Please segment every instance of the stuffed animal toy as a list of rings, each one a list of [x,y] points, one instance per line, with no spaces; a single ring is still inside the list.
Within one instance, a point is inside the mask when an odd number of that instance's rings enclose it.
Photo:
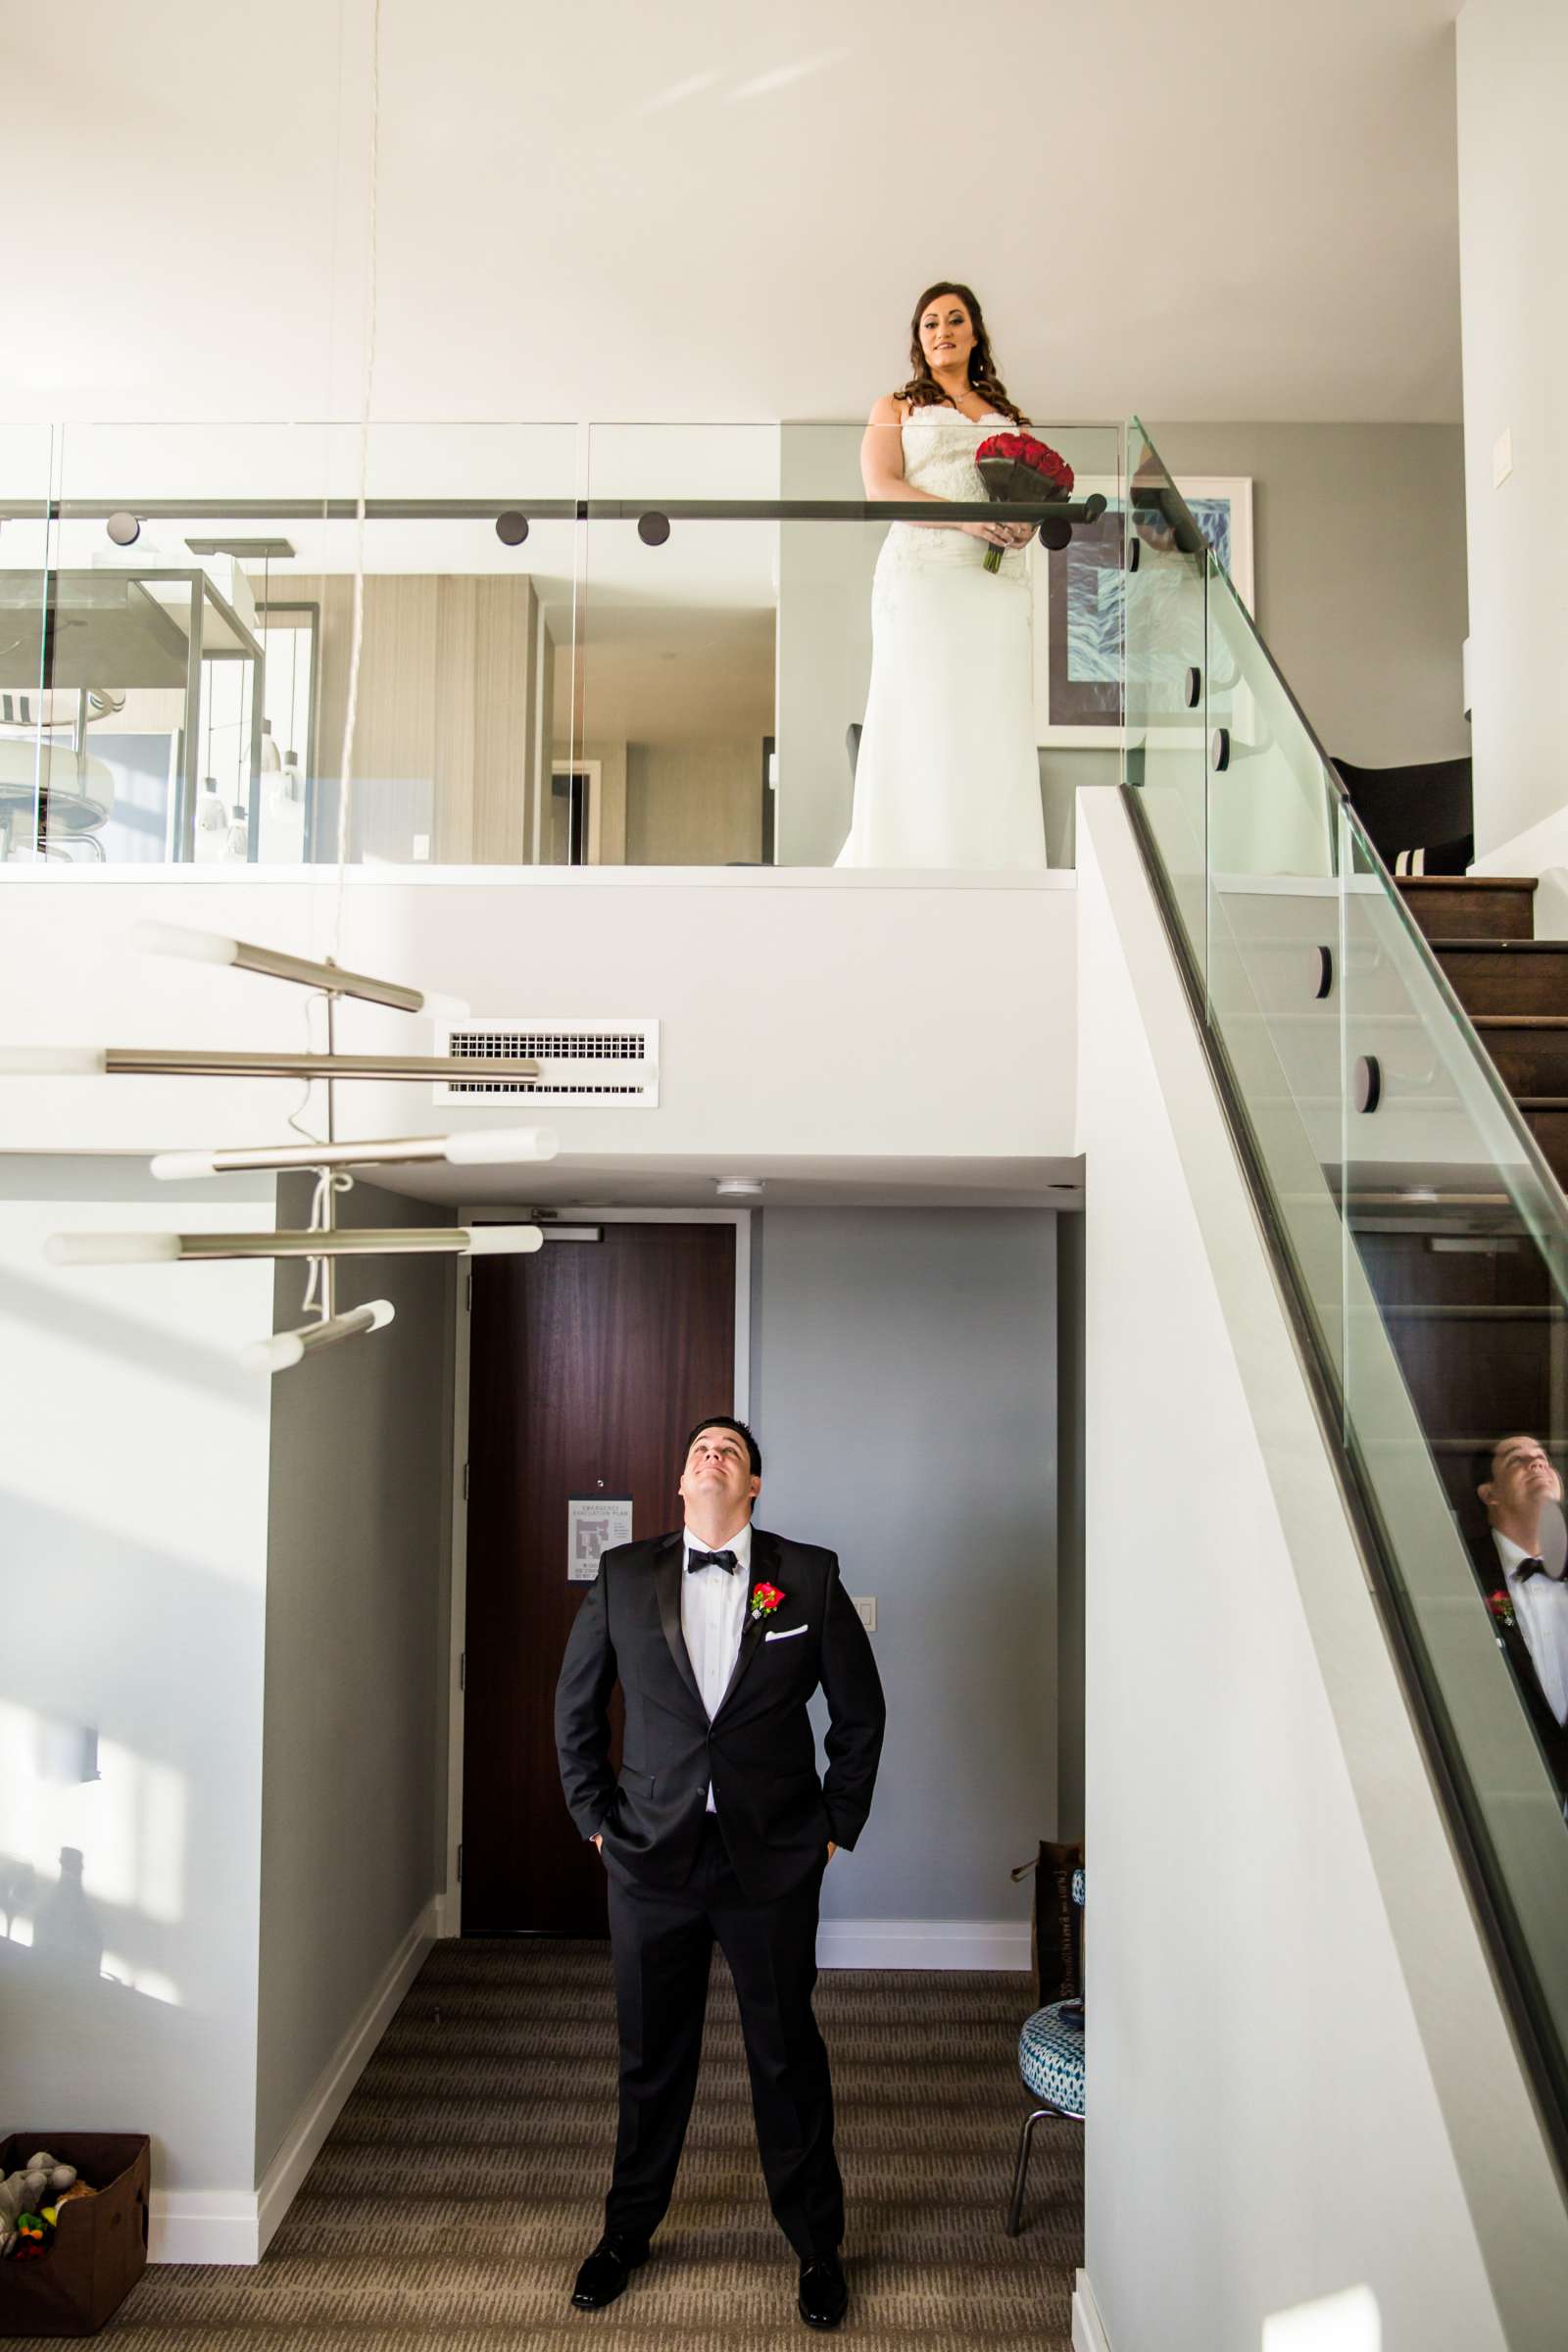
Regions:
[[[16,2228],[15,2258],[19,2261],[35,2259],[44,2252],[47,2233],[45,2224],[38,2215],[24,2212],[18,2217]]]
[[[75,2167],[58,2162],[48,2151],[37,2151],[24,2168],[13,2173],[0,2186],[0,2257],[32,2258],[44,2250],[47,2234],[55,2227],[59,2203],[70,2197],[96,2193],[79,2181]]]

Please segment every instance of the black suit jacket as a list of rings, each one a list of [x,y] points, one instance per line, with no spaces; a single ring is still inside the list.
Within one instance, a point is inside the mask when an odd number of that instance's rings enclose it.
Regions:
[[[1554,1780],[1559,1797],[1568,1801],[1568,1728],[1559,1725],[1543,1691],[1525,1637],[1516,1620],[1510,1622],[1493,1614],[1494,1633],[1508,1661],[1539,1744]],[[1472,1547],[1472,1561],[1491,1612],[1491,1597],[1500,1592],[1505,1595],[1511,1592],[1490,1528]]]
[[[684,1885],[696,1861],[710,1780],[731,1861],[748,1896],[760,1901],[782,1892],[817,1862],[828,1840],[853,1848],[869,1811],[885,1723],[885,1702],[866,1632],[840,1581],[836,1554],[755,1529],[750,1584],[771,1583],[785,1595],[771,1617],[746,1620],[732,1679],[710,1725],[684,1641],[680,1617],[684,1549],[680,1533],[607,1551],[569,1635],[555,1700],[557,1743],[566,1804],[584,1838],[602,1834],[606,1866],[628,1879],[666,1888]],[[609,1695],[618,1678],[626,1703],[624,1760],[618,1781],[609,1765]],[[827,1778],[819,1782],[808,1703],[820,1684],[830,1708]]]

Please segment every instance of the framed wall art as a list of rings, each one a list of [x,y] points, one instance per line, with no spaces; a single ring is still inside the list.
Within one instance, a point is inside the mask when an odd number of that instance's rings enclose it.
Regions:
[[[1123,497],[1114,483],[1084,478],[1075,487],[1080,497],[1100,490],[1108,503],[1098,524],[1075,530],[1069,547],[1060,551],[1034,550],[1034,671],[1037,743],[1046,748],[1109,749],[1116,745],[1120,723]],[[1254,611],[1251,478],[1248,477],[1185,477],[1176,483],[1204,535],[1227,568],[1248,611]]]

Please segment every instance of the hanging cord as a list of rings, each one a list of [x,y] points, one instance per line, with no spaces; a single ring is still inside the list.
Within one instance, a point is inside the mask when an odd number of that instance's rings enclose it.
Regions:
[[[313,1054],[324,1049],[318,1045],[314,1015],[318,1006],[331,1007],[332,996],[328,991],[313,991],[306,997],[303,1007],[306,1030],[306,1050]],[[300,1123],[300,1117],[310,1104],[316,1080],[308,1078],[304,1081],[300,1099],[286,1118],[286,1123],[307,1141],[315,1142],[324,1140]],[[331,1080],[325,1082],[330,1089]]]
[[[331,1196],[345,1194],[353,1189],[355,1179],[347,1170],[325,1168],[318,1170],[307,1231],[325,1232],[331,1228]],[[317,1256],[308,1260],[309,1272],[302,1302],[302,1314],[323,1319],[328,1310],[323,1289],[326,1260]]]
[[[353,757],[364,626],[365,539],[369,425],[372,401],[377,317],[377,205],[381,0],[372,0],[367,256],[367,307],[360,423],[360,475],[356,506],[356,537],[349,672],[340,766],[337,838],[337,872],[333,918],[331,960],[340,960],[345,882],[349,843],[353,782]]]

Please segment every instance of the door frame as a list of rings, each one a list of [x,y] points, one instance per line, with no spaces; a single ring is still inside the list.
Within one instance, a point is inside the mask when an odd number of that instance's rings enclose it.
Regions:
[[[599,847],[603,813],[602,759],[596,758],[579,760],[552,759],[550,784],[552,793],[556,777],[582,775],[585,785],[585,802],[583,831],[584,866],[595,865],[601,861],[595,854]],[[541,839],[536,848],[536,863],[542,859],[543,844],[541,819]]]
[[[462,1934],[462,1889],[459,1868],[463,1817],[465,1715],[462,1663],[466,1646],[467,1504],[464,1472],[468,1458],[470,1348],[469,1268],[460,1264],[455,1289],[455,1328],[451,1475],[451,1581],[446,1700],[448,1730],[445,1823],[445,1887],[437,1898],[437,1936],[448,1938]],[[734,1379],[731,1410],[738,1419],[748,1419],[750,1393],[752,1209],[573,1206],[563,1202],[557,1209],[562,1223],[727,1224],[735,1229]],[[459,1206],[458,1224],[528,1222],[530,1207],[488,1204]]]

